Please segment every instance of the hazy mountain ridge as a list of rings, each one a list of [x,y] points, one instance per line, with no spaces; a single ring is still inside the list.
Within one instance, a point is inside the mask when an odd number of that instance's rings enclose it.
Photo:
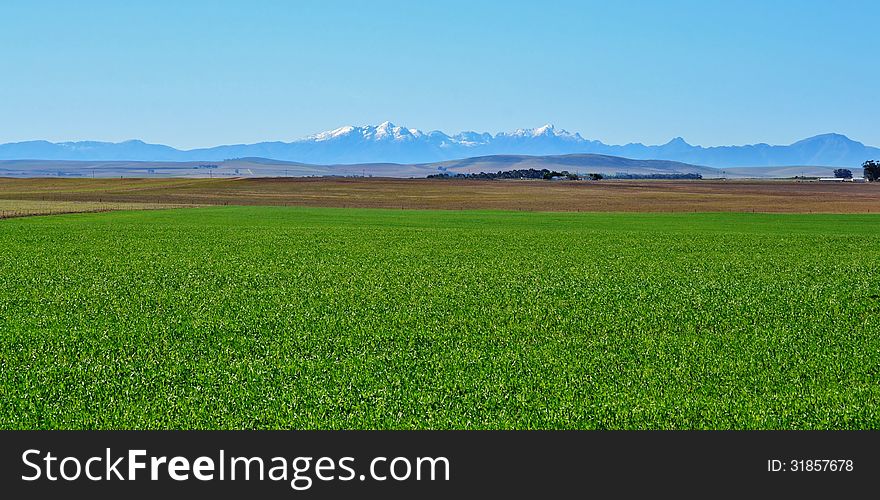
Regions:
[[[519,129],[514,132],[493,134],[468,131],[452,135],[437,131],[426,132],[385,122],[376,126],[345,126],[290,142],[269,142],[229,145],[189,150],[179,150],[168,146],[135,140],[116,143],[89,141],[52,143],[47,140],[0,144],[0,160],[32,159],[36,160],[141,161],[217,161],[247,157],[257,157],[319,165],[379,163],[419,164],[495,155],[525,155],[536,156],[578,154],[597,154],[641,160],[666,160],[722,168],[726,167],[811,165],[822,166],[857,167],[867,159],[880,158],[880,148],[870,147],[839,134],[823,134],[785,145],[755,144],[751,145],[703,147],[690,145],[680,137],[661,145],[634,143],[623,145],[609,145],[547,125],[533,129]]]
[[[726,170],[665,160],[641,160],[594,154],[572,154],[540,156],[514,155],[495,155],[420,164],[378,163],[317,165],[255,157],[251,157],[220,161],[193,161],[185,162],[81,160],[0,160],[0,177],[283,177],[330,176],[423,177],[437,173],[463,174],[534,169],[539,170],[567,171],[580,174],[597,173],[612,175],[621,173],[642,175],[698,173],[705,178],[788,178],[796,176],[831,176],[833,167],[788,166],[784,167],[739,167]]]

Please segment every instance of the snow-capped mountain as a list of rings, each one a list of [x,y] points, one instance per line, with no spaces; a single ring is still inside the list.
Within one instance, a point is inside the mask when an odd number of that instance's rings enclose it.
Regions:
[[[320,142],[329,141],[337,139],[361,139],[365,141],[413,141],[426,135],[417,129],[411,129],[395,125],[388,121],[376,126],[362,126],[358,127],[349,125],[345,126],[329,131],[323,132],[309,136],[297,142]]]
[[[690,145],[680,136],[663,145],[647,145],[636,143],[621,145],[608,145],[549,125],[494,134],[466,131],[451,135],[436,130],[427,132],[386,122],[377,125],[355,126],[348,125],[289,142],[267,142],[252,144],[226,145],[203,149],[179,150],[166,146],[134,141],[115,143],[85,141],[56,143],[33,141],[0,145],[0,160],[38,159],[55,160],[198,161],[218,161],[234,158],[256,157],[323,165],[369,163],[395,163],[416,164],[492,155],[551,155],[584,153],[609,155],[635,159],[669,160],[714,167],[807,165],[858,167],[864,160],[880,158],[880,149],[868,146],[839,134],[825,134],[802,140],[786,146],[760,145],[705,147]]]

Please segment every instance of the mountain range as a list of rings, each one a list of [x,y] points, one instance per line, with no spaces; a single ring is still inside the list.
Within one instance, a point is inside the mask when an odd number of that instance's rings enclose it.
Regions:
[[[448,135],[439,131],[426,132],[385,122],[375,126],[345,126],[289,142],[264,142],[252,144],[223,145],[209,148],[181,150],[168,146],[133,140],[117,143],[89,141],[67,142],[30,141],[0,144],[0,160],[168,161],[172,162],[217,161],[240,158],[256,157],[318,165],[336,165],[374,163],[420,164],[494,155],[532,155],[600,154],[639,160],[667,160],[717,168],[793,166],[859,167],[864,160],[880,158],[880,148],[868,146],[839,134],[823,134],[785,145],[755,144],[751,145],[706,147],[691,145],[679,137],[661,145],[646,145],[639,143],[610,145],[559,129],[551,125],[497,134],[470,132]]]

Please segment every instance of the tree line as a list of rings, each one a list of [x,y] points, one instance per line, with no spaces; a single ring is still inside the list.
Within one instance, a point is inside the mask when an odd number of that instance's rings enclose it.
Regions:
[[[564,171],[560,172],[543,169],[539,170],[538,169],[523,169],[493,172],[467,173],[451,173],[445,172],[437,174],[428,175],[427,178],[449,178],[472,179],[541,179],[564,178],[574,180],[581,178],[579,175]],[[601,174],[588,174],[590,178],[601,179]]]
[[[590,173],[583,175],[566,171],[559,172],[546,169],[520,169],[507,171],[471,173],[452,173],[444,172],[426,176],[432,179],[540,179],[548,180],[553,179],[580,180],[600,180],[604,178],[619,179],[703,179],[699,173],[639,174],[618,173],[608,176],[604,176],[599,173]]]

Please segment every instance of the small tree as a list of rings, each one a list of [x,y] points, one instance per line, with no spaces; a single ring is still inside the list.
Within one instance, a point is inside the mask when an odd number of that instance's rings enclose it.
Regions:
[[[590,173],[588,174],[591,180],[601,180],[603,177],[603,175],[599,173]]]
[[[852,171],[848,169],[840,168],[833,171],[835,179],[836,178],[851,179],[853,176]]]
[[[880,161],[870,160],[863,163],[864,177],[867,181],[871,182],[875,181],[880,180]]]

